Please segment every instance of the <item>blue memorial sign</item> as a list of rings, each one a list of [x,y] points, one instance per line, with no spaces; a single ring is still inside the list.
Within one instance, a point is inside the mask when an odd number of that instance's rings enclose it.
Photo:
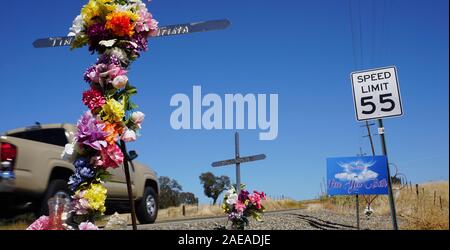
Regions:
[[[349,157],[327,158],[327,195],[350,195],[363,194],[367,195],[384,194],[388,194],[387,160],[386,156],[367,156],[363,157]]]

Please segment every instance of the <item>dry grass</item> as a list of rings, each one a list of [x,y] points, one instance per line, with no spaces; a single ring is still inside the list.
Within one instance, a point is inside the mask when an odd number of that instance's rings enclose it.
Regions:
[[[221,205],[198,205],[200,206],[192,205],[185,205],[185,215],[184,217],[182,211],[182,206],[177,207],[173,207],[165,209],[161,209],[158,213],[158,221],[170,220],[174,219],[185,218],[196,218],[200,217],[221,216],[225,216],[221,208]],[[303,208],[306,206],[301,202],[288,199],[274,200],[269,199],[262,202],[268,212],[270,211],[286,209]]]
[[[402,229],[418,230],[449,229],[449,184],[447,180],[446,182],[435,182],[419,184],[419,195],[417,195],[415,185],[411,188],[408,186],[400,190],[394,191],[394,198],[398,217],[402,218],[405,222]],[[354,196],[339,196],[341,197],[322,198],[321,203],[323,208],[333,210],[339,213],[348,213],[348,209],[353,209],[355,200]],[[387,196],[379,196],[374,201],[371,206],[375,213],[379,214],[390,215],[390,208]],[[361,212],[366,205],[365,199],[361,199]]]

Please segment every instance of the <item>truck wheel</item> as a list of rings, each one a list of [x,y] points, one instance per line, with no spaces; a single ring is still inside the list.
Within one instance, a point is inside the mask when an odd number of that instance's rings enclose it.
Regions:
[[[158,209],[158,203],[157,196],[155,190],[151,187],[146,187],[144,191],[144,194],[141,200],[137,205],[136,210],[137,218],[141,224],[145,224],[154,223],[157,217]]]
[[[69,196],[69,198],[71,193],[68,187],[67,180],[59,179],[55,179],[51,181],[50,180],[49,186],[48,184],[47,190],[40,203],[39,207],[37,208],[36,215],[39,216],[44,215],[48,215],[48,206],[47,201],[57,193],[59,192],[63,192]]]

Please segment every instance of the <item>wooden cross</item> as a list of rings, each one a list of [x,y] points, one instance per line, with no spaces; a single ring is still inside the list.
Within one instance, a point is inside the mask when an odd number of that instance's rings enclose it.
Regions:
[[[239,146],[239,134],[237,131],[235,134],[235,158],[221,161],[213,162],[211,165],[214,167],[218,167],[235,164],[236,166],[236,184],[237,192],[239,195],[241,188],[240,164],[242,163],[255,161],[259,160],[263,160],[267,157],[266,156],[265,154],[254,155],[252,156],[240,157]]]
[[[220,20],[211,20],[209,21],[180,24],[171,25],[159,27],[157,31],[154,35],[148,38],[167,37],[165,36],[182,35],[197,32],[203,32],[207,31],[225,29],[230,25],[230,21],[226,19]],[[136,214],[133,200],[131,182],[130,178],[128,162],[133,163],[129,156],[126,150],[126,146],[124,141],[120,139],[120,148],[124,156],[124,170],[126,179],[129,202],[131,210],[132,226],[133,230],[137,230]],[[65,37],[50,37],[46,38],[38,39],[33,42],[33,46],[36,48],[57,47],[64,46],[70,46],[74,40],[74,36],[69,36]]]

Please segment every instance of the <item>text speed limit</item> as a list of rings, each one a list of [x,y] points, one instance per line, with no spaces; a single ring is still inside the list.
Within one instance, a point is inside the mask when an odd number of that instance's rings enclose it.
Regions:
[[[383,68],[354,72],[351,75],[352,84],[356,115],[358,121],[388,117],[399,116],[403,114],[397,76],[397,72],[395,67],[388,67]]]

